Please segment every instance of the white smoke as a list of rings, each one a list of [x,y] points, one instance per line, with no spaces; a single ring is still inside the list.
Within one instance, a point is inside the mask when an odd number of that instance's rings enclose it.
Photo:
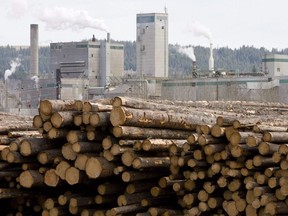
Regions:
[[[28,2],[25,0],[12,0],[11,2],[11,6],[9,10],[7,12],[9,17],[15,18],[16,19],[23,18],[21,17],[25,16],[28,11]]]
[[[36,85],[37,90],[39,90],[39,77],[35,75],[36,76],[31,77],[31,81],[32,79],[35,83],[35,87]]]
[[[191,59],[193,60],[191,61],[196,61],[196,56],[195,58],[194,50],[192,46],[186,46],[182,47],[179,47],[178,50],[179,52],[184,54],[186,55]]]
[[[96,18],[91,17],[87,11],[83,10],[78,10],[70,9],[62,7],[56,7],[52,8],[45,8],[42,12],[39,17],[40,20],[46,23],[47,27],[48,28],[58,30],[68,29],[77,30],[88,28],[98,29],[99,30],[108,32],[108,28],[104,23],[102,20],[94,19]]]
[[[202,36],[206,37],[212,44],[212,34],[209,28],[206,27],[197,22],[193,22],[189,27],[188,31],[193,33],[196,36]]]
[[[17,58],[16,59],[11,61],[10,64],[10,69],[5,70],[4,76],[5,82],[14,72],[15,74],[15,72],[18,66],[19,67],[21,65],[20,60],[21,59]]]

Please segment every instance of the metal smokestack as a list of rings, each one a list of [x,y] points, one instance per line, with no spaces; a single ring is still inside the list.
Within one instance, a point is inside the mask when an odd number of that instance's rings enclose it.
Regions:
[[[100,82],[100,86],[104,87],[109,85],[110,83],[110,33],[107,33],[107,35],[106,40],[101,43],[101,52],[100,56],[101,60],[100,61],[101,75]]]
[[[38,24],[31,24],[30,27],[30,72],[31,76],[38,76],[38,70],[39,66],[38,57],[39,56],[38,49]]]
[[[210,43],[210,50],[209,65],[209,71],[214,71],[214,65],[213,50],[213,45],[214,44]]]

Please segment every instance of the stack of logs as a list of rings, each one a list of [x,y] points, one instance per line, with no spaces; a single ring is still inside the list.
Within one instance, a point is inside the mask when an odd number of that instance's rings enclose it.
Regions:
[[[190,102],[148,101],[124,97],[116,97],[112,99],[101,99],[93,101],[63,100],[44,100],[40,102],[39,114],[33,117],[33,124],[25,126],[26,132],[18,136],[11,136],[12,130],[1,138],[0,185],[0,195],[1,215],[39,215],[46,216],[69,215],[94,216],[135,215],[141,216],[172,215],[253,215],[288,215],[288,126],[287,115],[288,105],[271,103],[235,102]]]

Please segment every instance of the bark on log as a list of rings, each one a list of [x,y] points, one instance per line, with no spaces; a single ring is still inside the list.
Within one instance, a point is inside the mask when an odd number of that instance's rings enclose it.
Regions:
[[[169,151],[169,147],[173,144],[179,146],[183,145],[186,141],[185,139],[181,140],[163,139],[147,139],[143,141],[142,145],[142,149],[145,151]]]
[[[41,100],[40,103],[39,112],[44,114],[45,115],[50,115],[55,112],[60,111],[81,111],[82,109],[82,102],[73,100]]]
[[[54,163],[55,159],[62,156],[62,153],[60,149],[48,149],[50,150],[46,150],[39,152],[39,154],[37,156],[37,160],[42,164]]]
[[[56,170],[54,169],[49,169],[49,170],[45,172],[44,177],[44,183],[49,186],[52,187],[54,187],[58,186],[59,180],[60,182],[60,177],[56,174]]]
[[[288,132],[266,132],[263,134],[263,138],[262,138],[264,142],[282,143],[287,143],[288,141]]]
[[[83,104],[83,108],[82,111],[85,112],[100,112],[111,111],[113,107],[112,108],[111,101],[106,100],[108,101],[91,102],[87,101],[86,100]]]
[[[113,127],[113,134],[115,137],[119,137],[135,139],[159,138],[166,139],[188,139],[186,138],[190,135],[190,131],[177,130],[161,129],[143,128],[128,126],[116,126],[118,127]]]
[[[132,165],[134,169],[152,168],[169,168],[170,164],[170,158],[168,157],[138,157],[133,160]]]
[[[197,115],[191,115],[191,112],[189,115],[175,112],[171,113],[163,111],[141,110],[124,107],[115,107],[111,112],[110,117],[110,121],[113,126],[125,126],[144,127],[165,128],[176,129],[191,130],[195,130],[198,123],[202,123],[202,117]]]

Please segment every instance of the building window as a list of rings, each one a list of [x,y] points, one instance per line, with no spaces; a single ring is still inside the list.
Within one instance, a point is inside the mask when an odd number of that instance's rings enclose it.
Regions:
[[[280,68],[277,68],[277,72],[280,72]]]
[[[93,54],[91,54],[91,57],[93,57]]]
[[[144,44],[141,48],[141,51],[144,51],[145,50],[145,46]]]
[[[162,29],[164,29],[164,26],[162,26]]]

